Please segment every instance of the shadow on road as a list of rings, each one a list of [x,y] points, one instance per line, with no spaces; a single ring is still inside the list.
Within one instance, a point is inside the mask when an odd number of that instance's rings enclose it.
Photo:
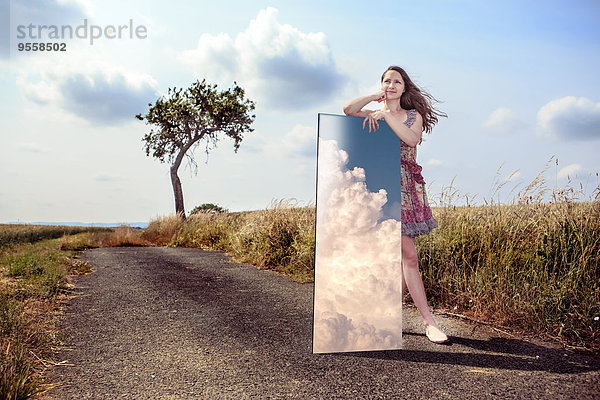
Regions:
[[[398,360],[414,362],[469,366],[480,368],[532,371],[541,371],[564,374],[573,374],[600,370],[600,358],[597,354],[575,352],[559,348],[553,348],[537,345],[523,340],[494,337],[487,340],[473,339],[453,336],[451,346],[440,346],[440,351],[420,350],[413,350],[409,349],[366,352],[344,353],[351,356],[387,360]],[[422,334],[405,332],[404,336],[425,336]],[[467,352],[466,348],[477,350],[474,352]]]

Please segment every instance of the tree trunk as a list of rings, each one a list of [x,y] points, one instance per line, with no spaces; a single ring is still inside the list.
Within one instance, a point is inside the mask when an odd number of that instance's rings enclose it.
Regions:
[[[202,135],[198,137],[185,144],[180,146],[180,150],[173,164],[170,169],[171,179],[174,193],[175,203],[175,209],[176,213],[181,219],[185,221],[186,217],[185,213],[183,193],[181,183],[177,173],[183,159],[186,153],[191,147],[192,145],[204,136]]]
[[[181,183],[177,173],[179,166],[181,162],[180,158],[178,157],[174,164],[171,166],[170,171],[171,179],[174,193],[175,203],[175,209],[176,213],[182,220],[186,219],[185,213],[183,193]]]
[[[185,212],[183,194],[181,183],[179,178],[177,174],[177,169],[174,165],[171,168],[171,179],[174,193],[175,203],[175,209],[176,213],[181,219],[185,220]]]

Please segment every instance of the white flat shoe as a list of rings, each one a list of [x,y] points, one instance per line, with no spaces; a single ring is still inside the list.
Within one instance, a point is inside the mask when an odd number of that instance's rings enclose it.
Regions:
[[[445,343],[449,341],[449,338],[438,328],[432,325],[426,325],[426,327],[425,332],[427,337],[430,341],[434,343],[439,344]]]

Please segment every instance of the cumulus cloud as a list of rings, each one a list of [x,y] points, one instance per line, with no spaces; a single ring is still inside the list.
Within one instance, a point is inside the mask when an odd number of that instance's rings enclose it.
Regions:
[[[245,31],[239,33],[233,38],[223,32],[217,35],[203,34],[200,38],[196,49],[183,52],[178,59],[188,65],[194,70],[198,77],[216,81],[221,84],[230,85],[234,80],[241,84],[259,104],[276,108],[304,108],[326,101],[339,91],[344,81],[333,60],[329,46],[323,33],[304,33],[290,25],[278,22],[278,9],[271,7],[261,10]]]
[[[561,179],[570,177],[574,177],[576,173],[582,170],[582,166],[578,164],[571,164],[562,168],[561,168],[557,175],[558,179]]]
[[[134,75],[130,77],[121,71],[110,75],[97,71],[91,74],[79,73],[65,77],[59,84],[59,90],[62,95],[64,108],[76,115],[95,123],[110,124],[132,121],[136,114],[144,111],[147,107],[148,102],[154,100],[157,94],[156,83],[148,76],[142,77]]]
[[[376,350],[400,348],[402,343],[401,244],[401,222],[391,219],[378,222],[383,213],[382,209],[387,200],[386,191],[371,192],[367,189],[365,171],[359,167],[349,171],[346,166],[348,159],[347,153],[339,148],[334,140],[321,140],[319,146],[319,157],[317,235],[315,277],[314,352],[330,352]]]
[[[60,99],[60,94],[55,82],[48,80],[41,79],[36,82],[32,82],[25,72],[17,77],[16,82],[22,93],[27,99],[39,105],[44,105],[58,102]]]
[[[505,132],[511,132],[523,128],[525,124],[520,119],[516,113],[508,108],[504,107],[500,107],[491,113],[483,125],[487,129]]]
[[[98,61],[94,62],[81,60],[75,60],[82,62],[52,64],[38,60],[40,69],[23,68],[17,78],[17,84],[25,98],[38,105],[56,107],[71,114],[95,124],[104,125],[114,125],[134,121],[135,114],[146,111],[148,103],[156,99],[158,95],[158,84],[150,75],[136,73]]]
[[[600,102],[596,103],[584,97],[577,98],[573,96],[569,96],[554,100],[543,106],[537,113],[537,120],[538,132],[543,136],[549,138],[558,138],[568,140],[596,140],[600,138]]]

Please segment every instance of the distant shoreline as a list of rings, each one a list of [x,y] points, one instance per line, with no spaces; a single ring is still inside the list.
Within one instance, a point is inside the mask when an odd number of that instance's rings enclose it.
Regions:
[[[148,222],[122,222],[104,223],[100,222],[96,223],[72,222],[31,222],[12,221],[8,222],[2,222],[2,224],[11,224],[34,225],[41,225],[64,226],[73,226],[96,227],[107,227],[112,228],[122,226],[129,226],[133,228],[137,228],[144,229],[148,227]]]

